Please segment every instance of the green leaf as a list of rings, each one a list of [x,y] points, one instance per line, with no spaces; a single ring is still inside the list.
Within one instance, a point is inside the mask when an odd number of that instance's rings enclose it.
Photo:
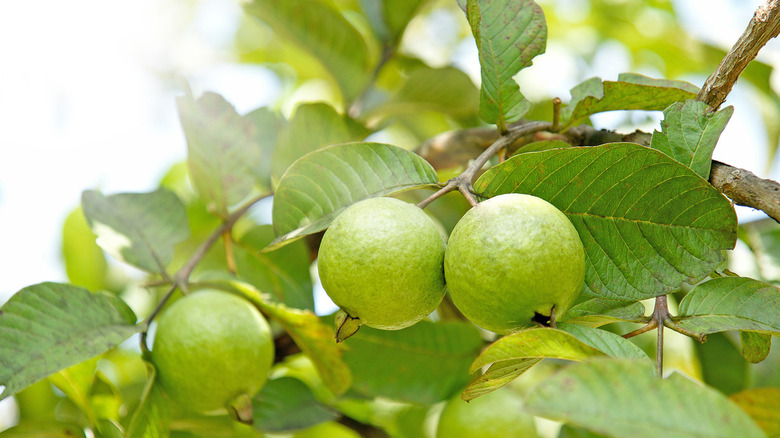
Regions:
[[[473,113],[478,101],[478,90],[468,76],[462,71],[453,67],[436,68],[423,67],[412,70],[404,82],[388,101],[383,103],[370,112],[366,117],[371,120],[375,118],[384,119],[396,114],[421,112],[426,110],[437,111],[459,117],[467,116]]]
[[[332,7],[319,1],[305,0],[253,0],[243,4],[247,12],[268,24],[277,34],[301,47],[318,59],[340,87],[346,100],[352,100],[358,96],[367,82],[370,62],[366,43],[362,35],[348,20]]]
[[[731,400],[738,404],[763,430],[767,436],[772,437],[780,436],[780,388],[755,388],[732,395]]]
[[[166,189],[160,189],[149,193],[127,193],[105,196],[98,192],[89,190],[82,193],[82,208],[93,232],[98,236],[97,243],[109,254],[134,266],[152,273],[164,273],[167,265],[172,260],[174,245],[187,238],[189,234],[185,207],[176,195]]]
[[[500,130],[506,129],[506,125],[517,120],[530,109],[531,105],[523,96],[517,83],[513,77],[522,69],[531,65],[534,57],[545,52],[546,47],[547,29],[544,14],[541,8],[532,0],[501,0],[489,1],[481,0],[468,2],[467,15],[478,47],[481,70],[480,116],[485,122],[498,125]]]
[[[562,315],[562,317],[557,321],[588,326],[593,327],[597,327],[614,322],[620,321],[641,322],[645,312],[645,307],[639,302],[634,302],[597,298],[593,298],[575,305]]]
[[[274,181],[278,181],[281,176],[294,161],[310,152],[334,144],[362,140],[367,132],[358,130],[353,124],[348,123],[344,116],[340,115],[329,105],[321,103],[299,105],[294,115],[280,135],[275,149],[272,156],[272,174]]]
[[[619,75],[618,81],[604,81],[602,84],[600,78],[592,78],[576,86],[571,90],[572,100],[561,112],[561,131],[565,130],[584,118],[600,112],[620,110],[663,110],[673,103],[695,98],[698,92],[698,88],[687,82],[679,81],[652,79],[638,74],[624,73]]]
[[[297,161],[286,171],[277,188],[273,206],[273,226],[277,237],[267,249],[270,250],[304,236],[324,230],[338,214],[352,204],[366,198],[390,195],[412,189],[434,186],[438,181],[438,176],[430,164],[414,153],[395,146],[377,143],[352,143],[324,148],[308,154]]]
[[[708,336],[706,342],[692,344],[698,360],[701,371],[702,381],[708,385],[727,395],[743,390],[748,383],[749,364],[742,358],[737,348],[732,341],[721,333],[716,333]]]
[[[321,423],[335,419],[340,416],[338,412],[316,400],[309,388],[302,381],[288,377],[281,377],[268,381],[262,389],[253,399],[253,425],[256,429],[266,432],[276,432],[296,430],[306,428]]]
[[[24,288],[12,296],[0,309],[0,383],[6,387],[1,397],[5,398],[53,373],[93,357],[119,344],[141,328],[135,325],[136,318],[131,309],[116,297],[104,294],[92,294],[88,290],[70,285],[53,283],[41,283]]]
[[[733,107],[729,106],[714,113],[708,113],[709,106],[703,102],[694,100],[688,100],[684,102],[676,102],[664,110],[664,119],[661,123],[662,132],[655,131],[652,137],[651,146],[693,169],[698,175],[705,179],[709,179],[712,155],[719,137],[733,113]]]
[[[299,347],[311,360],[327,388],[336,395],[341,395],[350,387],[352,379],[350,370],[342,359],[342,352],[339,346],[335,341],[335,334],[331,326],[326,325],[311,311],[290,308],[282,304],[271,302],[256,289],[252,285],[233,280],[219,282],[220,284],[238,292],[257,306],[262,311],[283,327]]]
[[[62,233],[62,252],[67,276],[71,284],[84,287],[93,291],[107,288],[106,277],[108,266],[103,251],[95,242],[96,237],[90,228],[81,208],[77,208],[69,214],[64,223]]]
[[[97,422],[97,417],[91,405],[90,392],[95,375],[97,362],[97,358],[92,358],[69,367],[49,376],[48,379],[52,384],[66,395],[86,416],[89,420],[90,424],[94,426]]]
[[[140,402],[131,418],[127,431],[127,438],[163,438],[169,436],[168,426],[170,419],[170,413],[167,407],[169,403],[164,400],[159,386],[154,384],[156,379],[156,370],[153,364],[145,361],[148,377],[144,387]]]
[[[736,240],[737,219],[731,203],[705,180],[686,167],[660,152],[633,143],[613,143],[599,146],[561,149],[516,155],[485,172],[474,184],[475,190],[485,198],[504,193],[527,193],[547,200],[567,215],[578,231],[586,252],[586,268],[585,291],[604,298],[627,300],[639,300],[670,293],[685,282],[694,283],[703,279],[723,261],[722,251],[733,248]]]
[[[710,280],[694,287],[681,301],[678,309],[680,320],[678,324],[690,330],[705,334],[733,330],[746,330],[772,334],[780,334],[780,314],[776,310],[776,305],[780,300],[780,289],[770,284],[744,277],[722,277]]]
[[[353,389],[367,396],[379,396],[402,401],[423,404],[430,404],[450,398],[468,383],[468,368],[483,343],[477,329],[473,325],[453,322],[439,323],[421,321],[413,326],[399,331],[386,331],[363,327],[345,342],[344,360],[353,372]]]
[[[263,225],[252,228],[240,237],[233,248],[237,273],[240,278],[252,284],[260,290],[272,296],[275,301],[294,308],[314,310],[313,286],[309,266],[309,255],[305,244],[301,241],[295,242],[271,252],[260,252],[275,238],[271,225]]]
[[[526,399],[526,409],[535,415],[585,428],[612,437],[651,438],[661,436],[667,438],[716,437],[764,437],[763,433],[747,414],[734,403],[713,389],[702,386],[678,374],[662,380],[655,377],[652,362],[624,359],[591,360],[572,365],[556,375],[545,380],[534,388]]]
[[[254,172],[257,183],[261,190],[270,190],[272,186],[272,175],[271,170],[273,153],[277,147],[278,140],[281,134],[287,125],[287,121],[277,113],[265,107],[261,107],[245,115],[244,118],[255,125],[254,131],[257,133],[256,141],[260,150],[260,157],[258,165],[254,168]]]
[[[508,360],[494,363],[480,376],[471,382],[461,395],[462,400],[468,401],[496,390],[506,385],[542,360],[541,358],[526,358],[522,359]]]
[[[762,362],[768,355],[770,351],[772,336],[768,334],[748,331],[740,331],[741,347],[740,353],[744,359],[753,364]]]
[[[630,341],[614,333],[604,330],[576,324],[558,323],[558,329],[566,332],[572,335],[585,344],[590,346],[611,357],[631,359],[648,359],[647,354],[640,348]]]
[[[550,328],[533,328],[514,333],[500,338],[486,348],[482,352],[471,365],[469,372],[474,373],[481,367],[498,362],[535,358],[552,358],[570,360],[584,360],[592,357],[603,356],[603,353],[581,341],[575,336],[564,331]]]
[[[0,432],[0,438],[82,438],[86,437],[84,427],[74,424],[51,420],[37,420],[35,421],[20,421],[18,425],[9,428]]]
[[[386,42],[386,44],[392,47],[397,46],[400,41],[404,31],[409,22],[428,0],[361,0],[360,3],[362,9],[379,39]]]
[[[244,118],[237,113],[231,104],[218,94],[206,92],[196,101],[190,96],[180,97],[177,102],[181,122],[187,142],[187,159],[190,179],[200,195],[215,206],[216,210],[223,215],[227,215],[228,209],[242,200],[250,193],[255,184],[257,170],[260,166],[261,148],[257,140],[259,136],[254,122]]]

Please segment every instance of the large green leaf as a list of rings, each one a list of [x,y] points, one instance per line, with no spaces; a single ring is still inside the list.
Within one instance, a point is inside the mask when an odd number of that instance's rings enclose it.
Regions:
[[[317,0],[253,0],[244,4],[245,10],[266,23],[279,35],[306,50],[320,61],[332,76],[341,89],[347,101],[352,100],[359,95],[368,79],[369,66],[370,62],[366,42],[358,30],[343,16],[331,6]]]
[[[301,104],[296,110],[294,115],[280,135],[272,156],[272,176],[274,181],[278,181],[281,176],[292,163],[303,155],[326,146],[335,144],[361,140],[366,136],[366,132],[361,130],[343,116],[337,113],[330,105],[323,103]]]
[[[780,436],[780,388],[755,388],[732,395],[730,398],[740,406],[764,431],[770,437],[776,437]]]
[[[70,283],[94,291],[107,288],[106,277],[108,266],[103,250],[95,243],[96,237],[89,226],[81,208],[77,207],[74,211],[69,214],[64,223],[62,233],[62,253],[67,275]]]
[[[468,0],[467,15],[477,44],[481,69],[480,117],[486,122],[498,125],[500,129],[505,129],[507,124],[517,120],[532,106],[523,96],[517,83],[513,77],[522,69],[531,65],[534,57],[545,52],[546,45],[547,28],[543,10],[532,0]]]
[[[261,107],[246,114],[244,117],[255,125],[256,139],[260,149],[260,159],[258,165],[255,169],[255,177],[259,187],[263,190],[269,190],[272,186],[272,157],[277,145],[280,136],[287,126],[287,120],[282,117],[277,113],[265,107]]]
[[[275,238],[271,225],[263,225],[254,227],[243,234],[238,240],[234,249],[237,275],[252,284],[262,291],[272,296],[274,300],[294,308],[314,310],[313,287],[309,266],[309,255],[305,244],[301,241],[295,242],[271,252],[260,252]]]
[[[662,380],[655,377],[652,362],[624,359],[591,360],[575,364],[536,386],[526,398],[526,409],[536,415],[582,427],[610,437],[654,438],[660,436],[670,438],[765,437],[763,433],[752,419],[734,403],[718,392],[694,382],[678,373]]]
[[[679,304],[680,325],[688,329],[704,334],[732,330],[746,330],[780,335],[780,312],[777,312],[777,304],[780,300],[780,288],[754,279],[741,277],[723,277],[710,280],[694,287]]]
[[[693,343],[693,349],[698,359],[701,372],[701,378],[704,383],[728,395],[745,389],[748,382],[749,368],[749,363],[742,358],[735,344],[722,333],[714,333],[707,337],[706,343]]]
[[[661,151],[690,167],[703,178],[709,179],[712,154],[721,133],[726,126],[733,112],[734,108],[730,106],[713,113],[709,113],[710,106],[701,101],[693,100],[688,100],[684,102],[676,102],[664,110],[665,119],[661,122],[662,132],[654,131],[650,146]]]
[[[414,153],[392,145],[368,142],[337,145],[317,150],[299,159],[286,171],[277,188],[273,206],[273,224],[277,239],[269,246],[269,250],[296,239],[325,229],[338,214],[352,204],[363,199],[393,194],[416,188],[430,187],[438,182],[437,174],[430,164]]]
[[[190,96],[180,97],[177,103],[181,122],[187,142],[189,177],[200,195],[206,200],[214,205],[219,213],[226,215],[229,208],[244,199],[251,191],[255,185],[257,170],[260,166],[261,152],[256,123],[239,115],[230,103],[216,93],[206,92],[196,101]]]
[[[24,288],[12,296],[0,309],[0,384],[6,386],[1,398],[5,398],[51,374],[95,356],[117,345],[139,330],[132,310],[120,300],[112,295],[91,293],[85,289],[65,284],[51,283],[41,283]]]
[[[82,193],[82,208],[92,230],[97,236],[97,243],[109,254],[134,266],[152,273],[164,273],[166,265],[173,259],[174,245],[189,237],[189,232],[185,207],[173,192],[162,188],[150,193],[127,193],[105,196],[96,191],[89,190]]]
[[[302,381],[289,377],[279,377],[268,381],[262,389],[253,399],[253,426],[264,432],[277,432],[303,429],[327,421],[335,419],[340,415],[337,411],[317,401],[309,388]]]
[[[392,399],[423,404],[429,404],[450,398],[468,383],[469,378],[468,369],[483,343],[477,329],[473,325],[462,323],[436,323],[422,321],[409,328],[397,331],[386,331],[363,327],[345,342],[344,360],[353,372],[353,389],[368,396],[380,396]]]
[[[562,111],[561,129],[565,130],[585,117],[601,112],[620,110],[663,110],[673,103],[695,98],[698,92],[698,88],[687,82],[679,81],[652,79],[638,74],[625,73],[619,75],[618,81],[602,81],[598,78],[592,78],[576,86],[571,90],[572,100]]]
[[[633,143],[616,143],[592,147],[560,149],[516,155],[485,172],[474,184],[475,190],[485,197],[514,192],[531,194],[546,200],[565,213],[578,231],[586,252],[586,291],[605,298],[628,300],[639,300],[670,293],[685,282],[693,283],[702,280],[723,261],[722,251],[733,248],[736,240],[737,219],[731,203],[707,182],[688,168],[660,152]]]

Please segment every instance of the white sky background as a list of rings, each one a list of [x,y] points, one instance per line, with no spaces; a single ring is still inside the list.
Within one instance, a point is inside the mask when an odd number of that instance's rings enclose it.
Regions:
[[[236,0],[137,0],[130,3],[111,0],[0,1],[0,304],[22,287],[43,281],[67,281],[60,259],[60,232],[65,216],[79,204],[82,190],[98,188],[106,193],[153,190],[168,166],[185,158],[186,148],[175,110],[175,75],[188,79],[197,93],[206,89],[220,92],[242,113],[275,100],[278,93],[264,68],[234,64],[228,51],[241,11]],[[683,18],[694,34],[729,47],[739,36],[760,1],[678,0]],[[718,159],[764,176],[763,128],[757,114],[750,114],[749,93],[737,89],[727,103],[738,107],[715,153]],[[545,77],[534,84],[551,84],[556,94],[566,98],[575,81],[561,66],[566,54],[551,46],[524,78]],[[618,48],[594,66],[592,74],[613,80],[623,69]],[[774,40],[761,59],[780,66],[777,55],[780,45]],[[577,0],[558,1],[570,8],[584,3]],[[187,4],[198,4],[193,15]],[[603,124],[608,125],[610,115],[604,115]]]

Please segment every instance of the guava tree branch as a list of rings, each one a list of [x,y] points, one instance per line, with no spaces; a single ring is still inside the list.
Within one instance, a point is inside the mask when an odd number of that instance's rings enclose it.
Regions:
[[[757,55],[760,49],[771,39],[780,34],[780,0],[768,0],[765,4],[759,7],[743,33],[715,70],[704,83],[696,99],[707,103],[714,111],[723,103],[742,72],[746,67]]]

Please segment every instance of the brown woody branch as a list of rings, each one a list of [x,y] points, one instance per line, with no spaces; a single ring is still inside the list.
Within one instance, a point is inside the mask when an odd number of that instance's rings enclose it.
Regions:
[[[780,224],[780,184],[774,180],[760,178],[747,170],[731,166],[717,161],[713,161],[709,180],[712,185],[726,195],[736,204],[761,210]],[[497,140],[500,134],[493,128],[486,128],[480,127],[445,133],[431,139],[418,148],[417,152],[439,169],[463,166]],[[628,134],[623,134],[607,130],[598,130],[585,124],[570,129],[564,134],[545,132],[538,132],[520,137],[514,141],[508,149],[515,150],[533,141],[555,139],[565,141],[576,146],[593,146],[613,142],[632,142],[649,146],[652,134],[638,131]]]
[[[757,55],[760,49],[771,39],[780,34],[780,0],[768,0],[765,4],[758,8],[744,32],[715,70],[706,81],[696,99],[707,103],[714,111],[723,103],[740,75],[746,67]]]

